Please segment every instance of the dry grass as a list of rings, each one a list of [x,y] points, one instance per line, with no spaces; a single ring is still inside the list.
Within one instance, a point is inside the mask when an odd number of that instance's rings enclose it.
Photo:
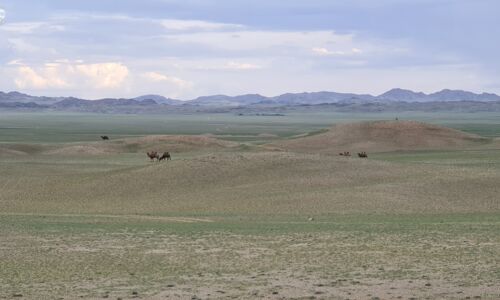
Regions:
[[[259,226],[254,222],[225,221],[218,223],[204,224],[182,223],[151,219],[138,219],[62,216],[10,216],[1,219],[0,238],[2,242],[0,254],[0,297],[10,297],[18,292],[29,299],[52,298],[132,298],[135,292],[137,297],[151,299],[189,299],[195,295],[203,299],[235,298],[252,299],[258,298],[273,299],[370,299],[377,297],[384,299],[434,298],[447,299],[481,297],[485,299],[498,299],[500,295],[500,247],[498,218],[483,216],[481,221],[468,218],[438,217],[426,220],[416,216],[409,220],[384,218],[361,220],[357,217],[324,219],[311,222],[263,222]]]
[[[496,168],[466,168],[459,166],[441,166],[406,164],[351,158],[324,156],[316,154],[299,154],[278,152],[238,153],[219,152],[213,154],[187,158],[179,158],[167,163],[149,163],[145,157],[136,157],[144,163],[122,169],[111,169],[107,171],[86,172],[75,170],[71,173],[59,171],[40,176],[47,165],[42,165],[24,169],[12,169],[10,178],[4,181],[0,201],[0,210],[4,212],[26,213],[35,211],[46,213],[109,213],[114,214],[141,213],[186,213],[201,212],[205,213],[284,214],[373,213],[458,213],[500,211],[500,204],[497,199],[500,174]],[[65,168],[81,167],[69,165]]]
[[[489,141],[456,131],[412,122],[399,122],[410,133],[406,137],[391,121],[336,126],[329,132],[293,140],[280,145],[299,152],[266,151],[275,145],[245,151],[236,143],[217,140],[210,136],[156,136],[87,143],[2,146],[1,168],[0,199],[0,298],[21,294],[26,298],[112,298],[189,299],[195,296],[202,298],[275,299],[347,299],[471,298],[496,299],[500,297],[499,183],[500,179],[500,156],[497,150],[377,154],[367,159],[327,155],[337,147],[367,147],[373,151],[384,151],[393,147],[474,147]],[[151,164],[142,152],[163,149],[174,152],[174,161]],[[364,144],[353,138],[364,138],[374,143]]]
[[[365,122],[334,125],[328,132],[276,143],[273,145],[283,149],[293,151],[336,154],[343,151],[349,151],[353,153],[362,151],[379,152],[410,150],[453,149],[461,149],[467,147],[472,147],[492,142],[490,139],[448,128],[414,121],[378,121],[374,122]]]
[[[34,145],[17,143],[0,145],[0,156],[31,155],[58,155],[71,156],[94,155],[134,153],[152,151],[167,151],[179,153],[198,151],[217,150],[236,147],[240,144],[232,142],[220,140],[208,135],[194,135],[190,136],[184,135],[151,135],[151,136],[117,139],[107,141],[89,142],[84,143],[80,142],[75,143],[55,144],[40,144]]]

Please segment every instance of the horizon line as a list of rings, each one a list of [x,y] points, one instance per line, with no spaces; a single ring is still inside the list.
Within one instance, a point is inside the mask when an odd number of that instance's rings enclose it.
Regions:
[[[268,96],[258,93],[248,93],[231,95],[229,94],[215,94],[201,95],[191,99],[180,99],[153,93],[147,93],[132,97],[108,97],[96,98],[92,99],[74,96],[57,96],[35,95],[24,92],[18,90],[14,90],[6,92],[0,90],[0,92],[6,94],[13,93],[17,93],[30,96],[37,97],[60,98],[75,98],[83,100],[88,100],[93,101],[107,99],[134,99],[145,96],[158,96],[163,97],[167,99],[181,101],[186,102],[195,100],[202,97],[210,97],[219,96],[236,97],[241,96],[252,95],[261,96],[267,98],[274,98],[288,94],[302,94],[325,93],[351,94],[360,96],[365,95],[375,97],[379,97],[388,92],[395,90],[400,90],[407,91],[418,94],[421,93],[427,96],[441,92],[446,91],[456,91],[472,93],[478,95],[485,95],[483,94],[499,96],[498,94],[490,92],[475,92],[467,90],[443,88],[434,92],[427,93],[422,91],[414,91],[414,90],[396,87],[397,88],[392,88],[380,94],[376,95],[369,93],[340,92],[324,90],[316,91],[288,92],[283,93],[273,96]]]

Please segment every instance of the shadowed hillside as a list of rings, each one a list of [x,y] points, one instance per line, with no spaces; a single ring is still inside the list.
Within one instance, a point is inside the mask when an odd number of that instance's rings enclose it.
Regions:
[[[376,121],[372,122],[366,122],[335,125],[327,132],[311,136],[298,138],[273,144],[271,145],[279,148],[292,151],[322,153],[330,153],[334,154],[340,151],[360,151],[381,152],[405,150],[452,149],[476,146],[491,142],[491,140],[480,136],[444,127],[413,121]]]

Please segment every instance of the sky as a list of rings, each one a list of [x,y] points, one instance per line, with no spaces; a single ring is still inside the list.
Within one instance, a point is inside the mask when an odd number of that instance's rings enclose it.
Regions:
[[[500,93],[500,13],[500,0],[229,0],[0,0],[0,91],[19,91],[33,95],[72,96],[93,99],[108,97],[134,97],[146,94],[156,94],[183,100],[214,94],[237,95],[251,93],[273,96],[289,92],[329,91],[379,94],[396,87],[426,92],[434,92],[445,88]]]

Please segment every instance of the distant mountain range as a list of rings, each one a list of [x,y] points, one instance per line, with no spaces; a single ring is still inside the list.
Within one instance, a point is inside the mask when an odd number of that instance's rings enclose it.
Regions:
[[[133,98],[136,100],[142,101],[148,99],[152,99],[159,103],[174,105],[185,104],[201,105],[224,106],[242,106],[254,104],[297,105],[309,105],[335,103],[385,102],[390,101],[419,102],[446,101],[500,101],[500,96],[489,93],[476,94],[468,91],[446,89],[435,93],[429,94],[396,88],[377,96],[366,94],[342,93],[333,92],[289,93],[284,94],[274,97],[267,97],[257,94],[250,94],[235,96],[220,95],[206,96],[199,97],[195,99],[186,101],[182,101],[171,99],[156,95],[150,95]]]
[[[396,88],[377,96],[366,94],[342,93],[332,92],[288,93],[273,97],[268,97],[257,94],[250,94],[235,96],[220,95],[204,96],[185,101],[168,98],[158,95],[145,95],[130,99],[118,99],[110,98],[95,100],[88,100],[71,97],[47,97],[33,96],[17,92],[0,93],[0,109],[7,110],[44,110],[67,111],[100,112],[129,112],[133,113],[150,112],[158,112],[201,109],[202,110],[224,110],[241,107],[275,107],[334,104],[339,107],[378,107],[382,109],[386,107],[404,107],[409,105],[404,103],[412,103],[417,107],[425,107],[425,103],[432,103],[434,107],[444,107],[435,103],[450,102],[472,103],[477,102],[500,102],[500,96],[490,93],[477,94],[467,91],[446,89],[435,93],[428,94]],[[458,107],[455,103],[452,107]]]

